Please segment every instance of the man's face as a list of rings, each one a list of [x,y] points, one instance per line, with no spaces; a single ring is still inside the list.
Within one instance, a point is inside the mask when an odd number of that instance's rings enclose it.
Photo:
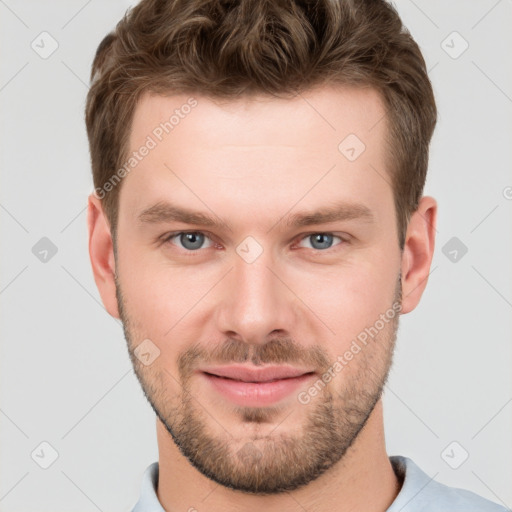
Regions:
[[[185,109],[189,96],[145,96],[137,107],[130,137],[130,153],[145,145],[151,148],[124,179],[120,193],[116,263],[118,305],[135,371],[155,412],[183,454],[202,473],[220,484],[250,493],[275,493],[303,486],[340,461],[361,430],[379,399],[391,363],[401,297],[399,248],[394,203],[386,161],[384,108],[375,91],[321,88],[290,100],[263,98],[219,103],[196,95],[197,106]],[[220,366],[253,369],[272,366],[290,367],[305,375],[299,378],[252,384],[213,376]],[[177,220],[172,207],[203,214],[215,222],[192,218]],[[341,214],[336,218],[313,219],[313,215],[330,210]],[[172,129],[167,134],[161,127],[178,108]]]

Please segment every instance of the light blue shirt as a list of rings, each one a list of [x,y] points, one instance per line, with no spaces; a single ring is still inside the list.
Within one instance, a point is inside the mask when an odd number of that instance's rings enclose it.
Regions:
[[[391,456],[390,460],[396,474],[403,478],[402,488],[394,501],[386,512],[511,512],[505,508],[466,490],[450,487],[435,481],[420,469],[411,459],[401,456]],[[157,497],[156,490],[158,482],[159,463],[155,462],[148,467],[144,473],[140,498],[131,512],[165,512]]]

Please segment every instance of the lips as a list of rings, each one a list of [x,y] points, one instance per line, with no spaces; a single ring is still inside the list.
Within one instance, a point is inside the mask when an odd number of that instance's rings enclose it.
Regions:
[[[268,407],[296,395],[300,387],[306,386],[314,377],[316,373],[306,368],[297,368],[290,366],[273,366],[262,368],[254,366],[233,365],[229,366],[208,367],[197,372],[200,378],[216,396],[222,396],[230,402],[239,406],[248,407]]]
[[[254,366],[250,367],[241,365],[232,365],[228,366],[222,366],[210,367],[200,370],[204,373],[215,376],[248,383],[263,383],[276,381],[286,379],[296,378],[313,372],[312,370],[303,368],[298,368],[287,365],[259,368]]]

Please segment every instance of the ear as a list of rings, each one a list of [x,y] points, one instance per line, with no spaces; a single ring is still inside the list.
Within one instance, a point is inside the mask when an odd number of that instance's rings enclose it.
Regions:
[[[92,193],[88,199],[88,211],[87,216],[89,239],[89,253],[95,281],[103,303],[108,313],[115,318],[120,318],[116,296],[115,277],[115,263],[111,233],[109,225],[100,200]]]
[[[427,283],[434,251],[437,216],[437,203],[432,197],[424,196],[420,201],[417,209],[411,217],[407,230],[401,265],[402,277],[402,314],[407,313],[413,310],[419,302]]]

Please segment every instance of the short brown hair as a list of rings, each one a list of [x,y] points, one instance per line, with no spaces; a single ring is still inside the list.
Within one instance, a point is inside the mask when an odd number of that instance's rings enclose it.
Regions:
[[[436,122],[437,112],[432,88],[420,49],[402,23],[395,9],[385,0],[144,0],[127,12],[114,31],[106,36],[99,46],[93,63],[91,76],[92,84],[87,97],[86,121],[95,187],[101,189],[125,160],[132,119],[137,102],[144,92],[163,94],[196,93],[216,98],[235,99],[243,95],[264,94],[287,97],[317,86],[332,84],[372,87],[379,92],[387,112],[389,158],[388,173],[393,187],[400,247],[404,247],[405,235],[411,213],[416,210],[423,191],[428,164],[428,148]],[[102,204],[114,235],[117,222],[120,184],[103,197]]]

